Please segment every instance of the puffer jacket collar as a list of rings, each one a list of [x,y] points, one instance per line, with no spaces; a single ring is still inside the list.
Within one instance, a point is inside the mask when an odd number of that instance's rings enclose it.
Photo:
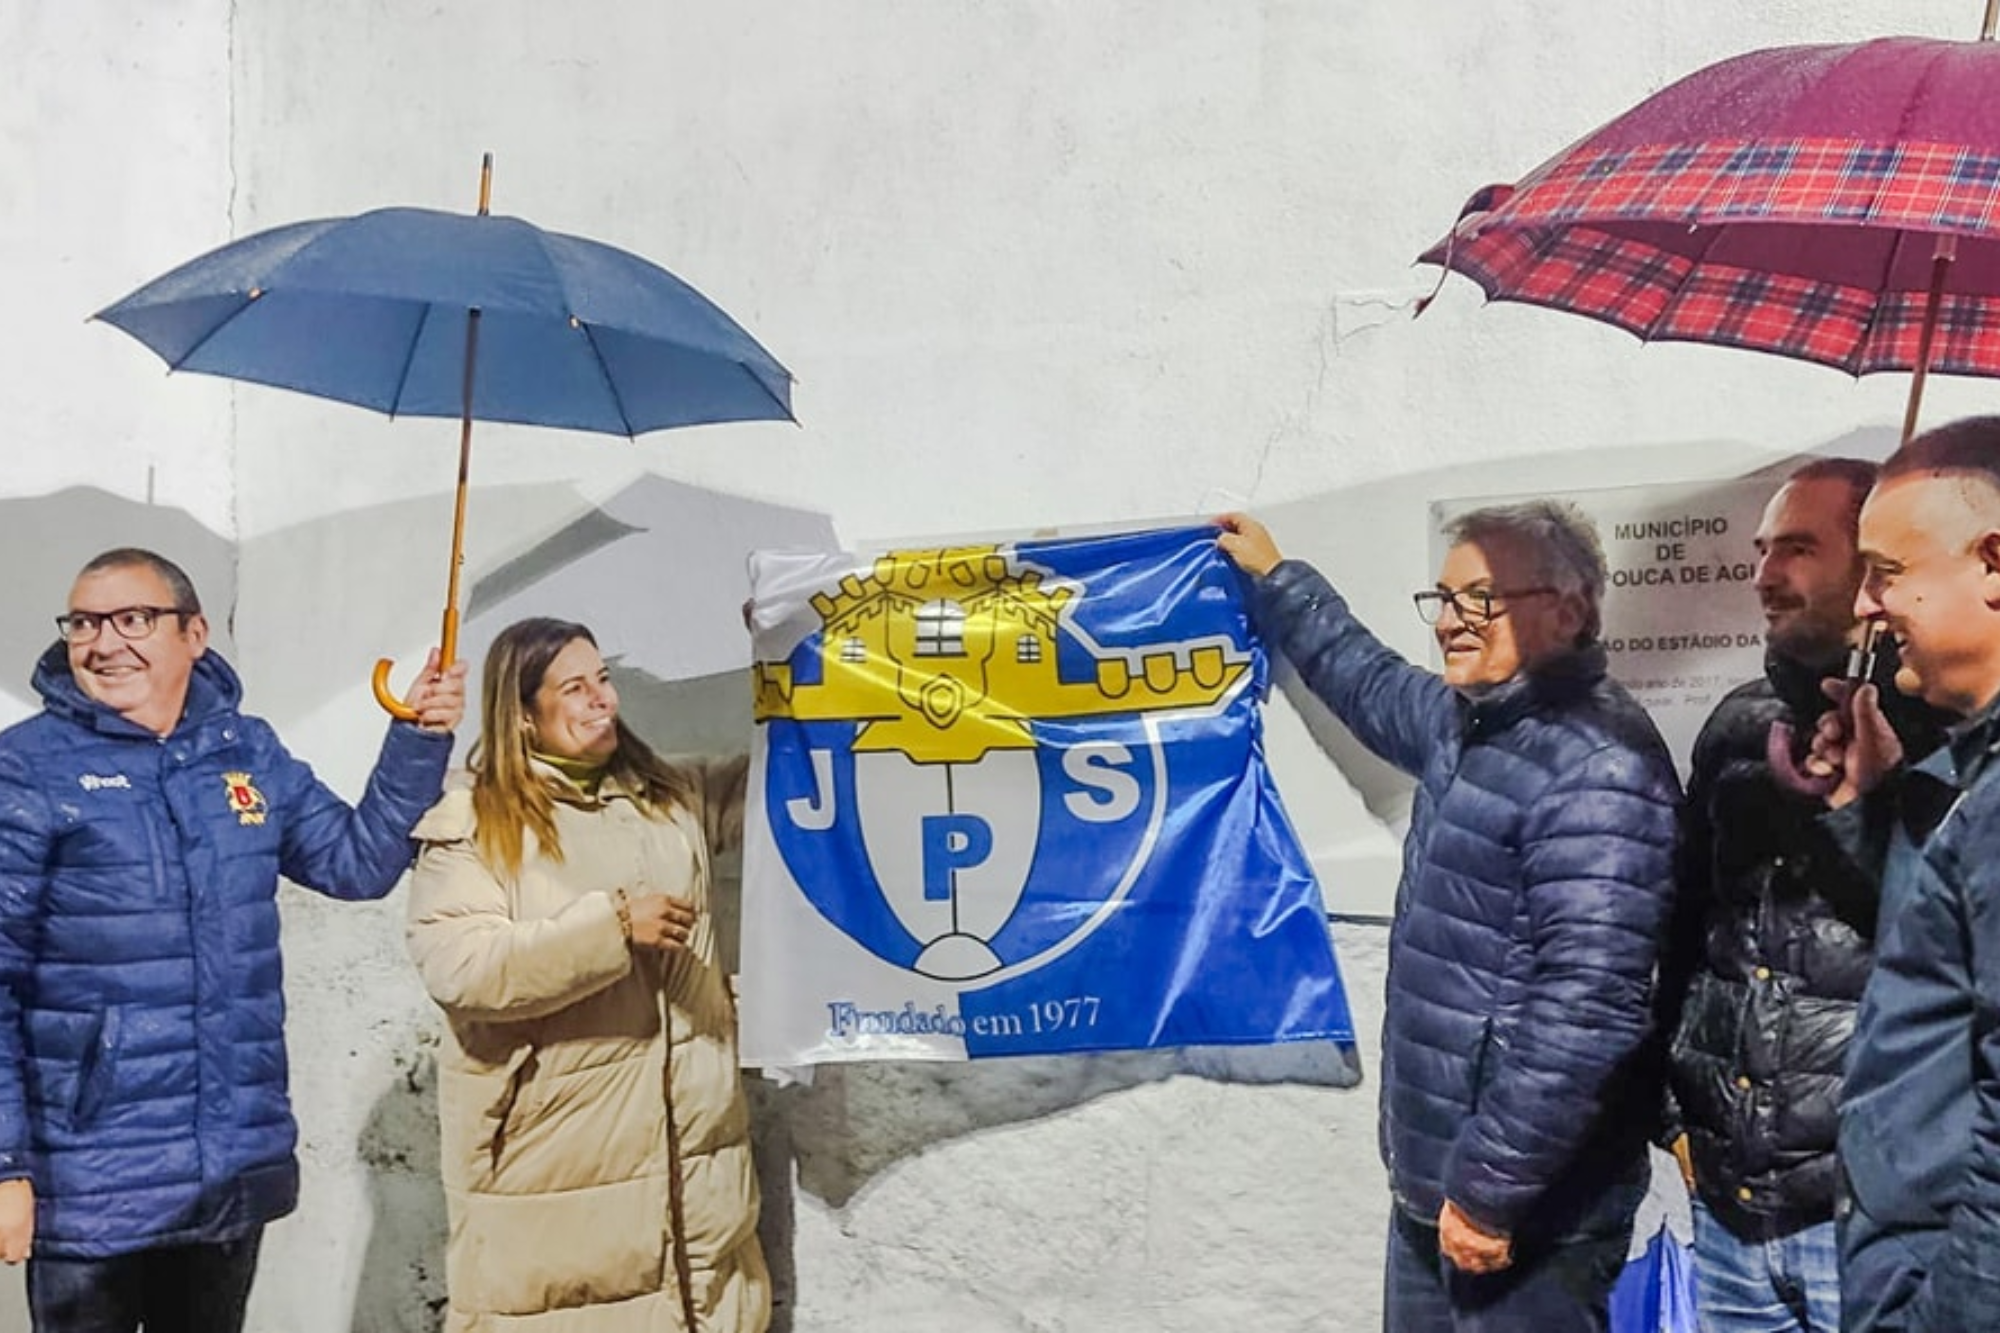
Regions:
[[[2000,750],[2000,697],[1996,697],[1979,712],[1948,732],[1948,745],[1955,770],[1956,784],[1962,788],[1971,786]]]
[[[1970,788],[2000,752],[2000,695],[1981,710],[1947,730],[1944,744],[1910,766],[1908,780],[1899,798],[1904,807],[1904,816],[1915,837],[1930,829],[1956,795]]]
[[[73,675],[65,646],[58,641],[43,654],[33,674],[33,686],[41,696],[48,711],[75,724],[107,736],[157,740],[159,736],[85,694]],[[200,732],[207,724],[235,714],[242,696],[241,678],[213,648],[194,662],[182,715],[170,736],[180,737]]]
[[[1765,675],[1777,697],[1794,717],[1809,725],[1831,706],[1831,700],[1821,689],[1823,679],[1843,675],[1845,665],[1845,653],[1837,653],[1823,657],[1798,658],[1767,648],[1764,663]],[[1893,677],[1895,663],[1892,656],[1888,663],[1889,677],[1884,678],[1879,664],[1876,675],[1878,682]],[[1884,650],[1893,655],[1891,647]]]
[[[1502,683],[1462,689],[1467,736],[1487,736],[1504,730],[1524,717],[1586,698],[1606,676],[1608,669],[1607,651],[1599,644],[1592,644],[1547,660],[1532,671],[1522,672]]]
[[[587,790],[571,776],[539,756],[531,755],[529,760],[531,771],[543,781],[551,797],[559,803],[583,810],[594,810],[606,807],[617,801],[625,801],[644,809],[646,805],[643,792],[629,787],[615,772],[608,769],[604,772],[594,791]]]

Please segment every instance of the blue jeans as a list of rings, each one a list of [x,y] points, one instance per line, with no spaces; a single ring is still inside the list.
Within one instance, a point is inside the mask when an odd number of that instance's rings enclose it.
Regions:
[[[1439,1252],[1437,1227],[1420,1223],[1392,1205],[1384,1302],[1384,1333],[1603,1333],[1608,1328],[1610,1292],[1623,1268],[1629,1244],[1629,1230],[1601,1237],[1582,1238],[1519,1253],[1513,1265],[1495,1274],[1472,1276],[1453,1267]]]
[[[1831,1220],[1780,1236],[1745,1239],[1734,1234],[1697,1200],[1693,1207],[1697,1304],[1703,1333],[1838,1333],[1840,1322],[1840,1277],[1836,1226]]]
[[[134,1333],[143,1326],[145,1333],[240,1333],[261,1239],[261,1228],[235,1241],[148,1249],[105,1259],[85,1260],[34,1257],[28,1261],[27,1288],[34,1333]]]

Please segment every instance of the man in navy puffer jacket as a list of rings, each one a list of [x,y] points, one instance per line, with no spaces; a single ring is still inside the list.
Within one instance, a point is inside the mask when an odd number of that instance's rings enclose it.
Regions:
[[[420,723],[394,723],[359,808],[350,808],[286,750],[266,722],[239,714],[240,681],[207,643],[207,626],[191,583],[176,565],[150,552],[123,548],[95,558],[76,579],[59,642],[41,658],[33,678],[46,710],[0,735],[0,1260],[29,1263],[28,1292],[37,1333],[231,1333],[240,1328],[263,1226],[296,1205],[296,1129],[288,1101],[276,892],[280,875],[339,898],[376,899],[393,888],[411,859],[410,829],[439,795],[463,696],[463,667],[439,673],[434,655],[410,699]]]
[[[1325,579],[1305,563],[1282,560],[1266,529],[1243,515],[1224,515],[1221,547],[1254,579],[1254,613],[1316,693],[1368,747],[1419,779],[1391,936],[1382,1063],[1381,1137],[1393,1198],[1384,1312],[1387,1333],[1602,1330],[1637,1206],[1649,1183],[1648,1137],[1656,1122],[1663,1063],[1655,1016],[1655,972],[1672,902],[1677,783],[1668,754],[1644,711],[1606,675],[1598,611],[1606,570],[1594,529],[1573,507],[1536,502],[1477,511],[1455,521],[1438,585],[1416,596],[1443,652],[1443,677],[1408,663],[1364,628]]]
[[[1814,750],[1839,774],[1826,823],[1862,869],[1882,872],[1875,960],[1857,1018],[1841,1104],[1838,1149],[1846,1185],[1838,1202],[1843,1329],[1851,1333],[2000,1333],[2000,761],[2000,415],[1937,426],[1903,445],[1886,460],[1861,513],[1858,542],[1865,568],[1854,611],[1892,636],[1901,651],[1897,689],[1962,717],[1930,755],[1906,751],[1884,713],[1879,687],[1865,683],[1820,719]]]

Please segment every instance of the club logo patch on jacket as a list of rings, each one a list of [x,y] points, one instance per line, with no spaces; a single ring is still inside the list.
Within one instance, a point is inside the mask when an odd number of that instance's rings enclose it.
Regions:
[[[236,813],[240,825],[249,826],[262,825],[266,820],[267,807],[265,798],[253,784],[250,773],[239,771],[224,773],[222,780],[225,786],[230,807]]]

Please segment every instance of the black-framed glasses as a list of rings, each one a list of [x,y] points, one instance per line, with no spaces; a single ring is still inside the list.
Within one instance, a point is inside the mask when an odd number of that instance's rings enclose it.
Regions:
[[[145,639],[153,633],[159,618],[166,615],[176,615],[185,618],[197,613],[193,609],[180,607],[131,606],[101,613],[74,611],[54,618],[63,640],[77,645],[97,639],[106,623],[122,638],[129,641]]]
[[[1506,614],[1508,600],[1558,593],[1559,589],[1544,585],[1512,590],[1502,590],[1480,587],[1456,590],[1443,588],[1427,589],[1413,594],[1413,600],[1420,618],[1428,625],[1437,625],[1441,620],[1447,605],[1453,608],[1462,622],[1469,625],[1485,624]]]

